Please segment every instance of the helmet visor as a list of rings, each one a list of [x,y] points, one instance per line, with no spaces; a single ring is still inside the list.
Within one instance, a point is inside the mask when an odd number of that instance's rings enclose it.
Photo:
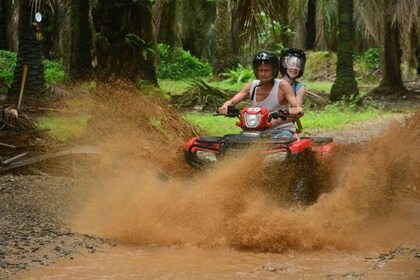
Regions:
[[[300,70],[301,68],[302,62],[301,64],[301,59],[297,57],[293,56],[286,56],[283,62],[283,67],[286,68],[295,68]]]

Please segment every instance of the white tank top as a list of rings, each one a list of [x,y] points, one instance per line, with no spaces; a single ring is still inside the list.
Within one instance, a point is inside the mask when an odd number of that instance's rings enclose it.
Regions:
[[[265,107],[269,110],[269,114],[276,112],[284,107],[280,105],[278,101],[278,91],[280,79],[275,79],[274,82],[272,89],[269,94],[263,101],[259,102],[256,101],[258,88],[257,86],[260,84],[260,80],[255,80],[253,81],[249,92],[250,98],[252,98],[251,103],[252,101],[252,107]],[[253,94],[254,88],[255,90],[255,94]]]
[[[275,79],[273,87],[268,96],[262,101],[257,103],[256,99],[258,88],[257,86],[260,84],[260,80],[254,80],[250,88],[249,94],[252,102],[251,107],[265,107],[269,110],[269,114],[277,112],[281,109],[282,110],[289,110],[289,104],[285,105],[280,105],[278,101],[278,91],[280,79]],[[293,122],[289,122],[285,121],[285,122],[279,124],[271,129],[271,130],[275,131],[280,130],[288,130],[294,132],[296,131],[296,129]],[[255,90],[255,94],[253,94],[254,88]]]

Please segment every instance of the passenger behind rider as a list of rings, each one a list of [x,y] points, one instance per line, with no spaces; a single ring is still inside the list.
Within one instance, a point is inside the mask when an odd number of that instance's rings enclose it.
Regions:
[[[305,94],[306,94],[306,86],[302,83],[296,80],[303,75],[306,62],[306,56],[304,52],[300,49],[290,48],[283,52],[280,58],[280,73],[282,74],[282,78],[290,83],[297,101],[300,106],[303,106]],[[299,131],[302,129],[299,118],[296,122]],[[288,119],[288,121],[293,121],[293,119]],[[298,138],[297,136],[294,137]]]
[[[286,79],[277,79],[279,68],[279,60],[277,56],[267,51],[264,51],[257,54],[253,60],[253,68],[256,79],[248,83],[231,99],[225,102],[218,110],[220,114],[226,114],[228,105],[236,105],[242,101],[249,98],[251,101],[251,107],[266,107],[270,114],[277,112],[281,109],[288,109],[291,114],[299,114],[303,115],[303,109],[297,101],[290,84]],[[273,127],[269,130],[275,138],[279,137],[290,138],[296,135],[296,129],[292,120],[283,121],[280,119],[272,119]]]

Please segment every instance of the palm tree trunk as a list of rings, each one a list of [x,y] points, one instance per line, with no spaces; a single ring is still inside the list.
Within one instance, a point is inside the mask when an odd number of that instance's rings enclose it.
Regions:
[[[354,49],[353,44],[354,39],[353,18],[353,0],[338,0],[338,7],[339,32],[338,41],[337,66],[337,74],[336,79],[331,89],[330,98],[331,101],[337,101],[342,99],[346,96],[355,96],[359,93],[353,67],[353,53]]]
[[[6,49],[8,44],[7,43],[7,31],[6,33],[7,28],[7,24],[8,20],[7,19],[10,15],[9,4],[8,6],[9,1],[5,0],[0,0],[0,49]]]
[[[140,79],[146,80],[157,86],[155,46],[153,38],[152,15],[152,6],[150,0],[145,0],[134,2],[126,0],[119,1],[117,6],[115,1],[105,0],[99,0],[101,9],[96,13],[99,18],[95,20],[96,24],[100,26],[99,35],[96,41],[98,53],[98,64],[103,69],[99,69],[106,78],[111,75],[119,78],[123,78],[135,83]]]
[[[400,66],[401,64],[401,60],[402,52],[399,40],[399,28],[398,23],[392,24],[390,18],[385,21],[384,36],[384,53],[382,69],[382,78],[380,82],[379,86],[371,90],[372,95],[403,95],[407,93],[407,90],[404,86],[402,79],[402,75]]]
[[[385,24],[385,30],[384,35],[385,39],[384,48],[384,66],[382,78],[379,86],[386,87],[403,87],[403,85],[400,66],[401,62],[402,51],[399,42],[399,28],[398,24],[392,25],[388,20]]]
[[[213,69],[213,73],[216,77],[227,70],[229,67],[229,62],[232,57],[232,54],[230,46],[230,41],[229,32],[231,24],[230,23],[230,19],[229,0],[216,0],[216,13],[214,47],[214,59],[212,62]]]
[[[44,75],[44,67],[42,61],[41,43],[36,39],[35,32],[31,24],[31,11],[29,2],[25,0],[18,1],[19,9],[19,45],[17,57],[17,61],[14,73],[14,77],[10,92],[12,99],[16,99],[19,93],[22,80],[22,73],[23,65],[28,65],[28,69],[25,90],[25,94],[40,97],[46,93],[46,87]]]
[[[143,0],[141,4],[140,4],[142,8],[139,9],[138,21],[140,22],[141,32],[140,34],[145,43],[140,46],[139,54],[141,54],[138,58],[138,74],[141,79],[149,82],[156,86],[158,85],[157,80],[156,66],[157,62],[157,58],[155,54],[156,47],[153,34],[152,15],[152,6],[151,1],[147,0]],[[135,24],[135,20],[133,23],[133,29]]]
[[[306,50],[314,50],[315,48],[316,36],[316,0],[308,0],[308,5],[306,22],[305,27],[306,25]]]
[[[70,37],[66,40],[70,39],[70,46],[68,59],[65,63],[67,72],[72,80],[85,80],[89,78],[92,70],[91,58],[92,40],[92,31],[89,19],[90,7],[90,1],[82,0],[71,0],[69,10],[70,17],[69,19]]]

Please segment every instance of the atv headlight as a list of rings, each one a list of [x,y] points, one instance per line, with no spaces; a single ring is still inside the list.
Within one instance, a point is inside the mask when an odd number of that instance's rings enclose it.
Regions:
[[[264,159],[264,164],[272,163],[276,162],[276,163],[284,161],[287,157],[287,152],[277,152],[279,153],[274,153],[266,155]]]
[[[261,114],[251,114],[245,113],[244,115],[245,119],[245,123],[248,128],[255,128],[257,127],[259,123],[261,118]]]
[[[196,153],[197,158],[202,161],[209,162],[216,162],[217,160],[216,155],[213,153],[205,151],[199,150],[197,150]]]

